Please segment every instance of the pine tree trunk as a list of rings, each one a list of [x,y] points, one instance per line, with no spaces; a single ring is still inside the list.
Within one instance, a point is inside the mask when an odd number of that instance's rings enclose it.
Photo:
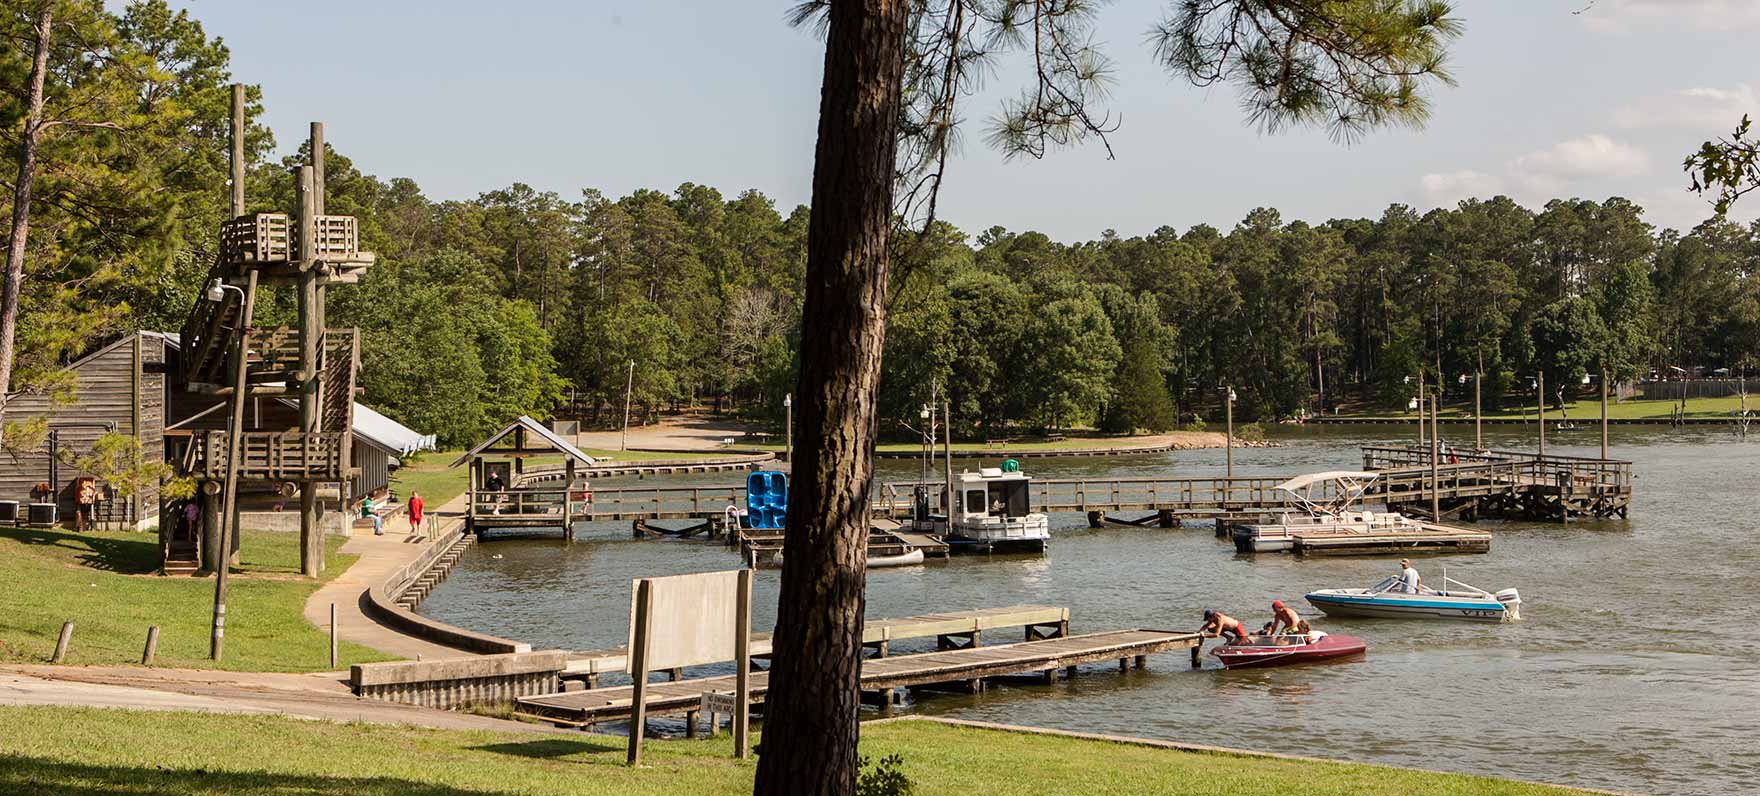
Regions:
[[[44,84],[50,40],[52,16],[51,6],[44,6],[36,21],[34,58],[29,80],[26,117],[21,139],[18,177],[15,184],[10,232],[3,283],[0,287],[0,397],[12,392],[11,376],[15,359],[15,343],[23,264],[29,225],[29,215],[44,104]]]
[[[907,0],[865,0],[831,3],[809,232],[791,491],[770,689],[755,793],[767,796],[853,794],[857,772],[859,685],[872,452],[884,332],[887,244],[891,212],[896,120],[900,103],[903,37],[908,15]]]

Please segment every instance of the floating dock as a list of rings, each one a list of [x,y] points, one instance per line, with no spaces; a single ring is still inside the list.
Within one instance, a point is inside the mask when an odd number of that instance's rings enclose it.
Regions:
[[[1074,676],[1079,665],[1117,660],[1121,671],[1133,663],[1141,669],[1148,655],[1178,650],[1196,650],[1203,640],[1197,633],[1147,629],[1130,629],[1014,643],[988,647],[982,646],[863,660],[859,687],[889,705],[896,689],[948,685],[969,691],[981,691],[987,678],[1037,675],[1045,682],[1054,682],[1060,670]],[[631,717],[633,686],[623,686],[519,698],[514,705],[517,715],[562,725],[581,726]],[[702,694],[713,691],[727,692],[735,687],[734,675],[647,684],[645,703],[646,714],[685,714],[690,734],[695,735]],[[768,672],[752,672],[749,681],[753,702],[762,702],[768,690]]]
[[[1373,528],[1357,530],[1336,527],[1271,524],[1234,525],[1231,529],[1237,551],[1243,553],[1266,552],[1286,552],[1304,556],[1406,554],[1418,552],[1437,553],[1488,553],[1492,536],[1489,532],[1462,529],[1407,519],[1397,527]]]
[[[1027,641],[1068,635],[1069,609],[1055,606],[1018,605],[1014,606],[937,613],[901,618],[868,619],[864,622],[863,645],[867,654],[873,657],[888,657],[891,642],[935,637],[939,650],[983,645],[985,632],[1020,629]],[[582,681],[590,688],[596,687],[599,676],[608,673],[624,673],[627,662],[627,649],[574,653],[569,656],[561,678]],[[752,654],[756,659],[770,656],[772,633],[753,633]],[[673,679],[678,679],[679,672],[672,672]]]

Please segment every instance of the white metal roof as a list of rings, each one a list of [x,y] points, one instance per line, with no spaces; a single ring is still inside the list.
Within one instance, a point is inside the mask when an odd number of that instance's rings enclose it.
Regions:
[[[1378,477],[1379,473],[1359,471],[1326,471],[1297,476],[1275,486],[1276,489],[1291,492],[1296,492],[1317,483],[1332,481],[1346,482],[1348,488],[1352,488],[1357,484],[1365,485]]]
[[[436,435],[424,435],[401,424],[368,407],[355,402],[352,429],[356,436],[367,438],[381,446],[400,455],[406,455],[419,451],[436,449]]]

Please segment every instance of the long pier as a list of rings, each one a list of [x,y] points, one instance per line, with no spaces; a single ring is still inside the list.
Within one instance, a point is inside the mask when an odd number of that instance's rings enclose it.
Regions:
[[[1054,682],[1060,671],[1072,677],[1080,665],[1115,660],[1122,671],[1133,663],[1142,669],[1149,654],[1198,648],[1203,639],[1196,633],[1149,629],[1129,629],[991,646],[972,646],[950,650],[863,660],[859,686],[890,705],[895,689],[947,685],[968,691],[981,691],[986,679],[1037,674],[1045,683]],[[633,690],[632,685],[519,698],[515,703],[516,714],[561,725],[580,726],[631,717]],[[649,714],[685,714],[690,734],[695,734],[701,697],[707,692],[732,690],[736,677],[729,675],[646,685],[644,710]],[[753,702],[762,702],[768,690],[768,671],[751,672],[749,680]]]
[[[1381,473],[1363,496],[1364,502],[1379,502],[1401,512],[1427,516],[1432,492],[1446,517],[1512,516],[1560,521],[1584,517],[1625,517],[1633,493],[1632,466],[1630,461],[1497,451],[1447,453],[1433,468],[1426,448],[1369,446],[1362,449],[1364,469]],[[1172,527],[1185,520],[1251,520],[1298,507],[1288,494],[1274,488],[1290,476],[1174,477],[1083,479],[1033,479],[1028,503],[1031,512],[1083,512],[1095,527],[1108,522]],[[556,527],[564,521],[563,502],[567,498],[570,521],[726,520],[729,507],[745,506],[744,485],[677,487],[627,487],[592,489],[534,486],[478,494],[474,522],[477,528]],[[877,483],[871,509],[874,517],[898,519],[910,516],[915,481]],[[1120,521],[1111,514],[1136,512],[1144,516]]]
[[[1022,628],[1027,641],[1068,635],[1069,608],[1039,605],[1013,606],[937,613],[902,618],[869,619],[864,622],[863,643],[866,654],[877,658],[888,657],[891,642],[935,637],[939,649],[952,649],[983,645],[985,632]],[[628,650],[619,648],[602,651],[571,653],[561,677],[583,681],[588,688],[596,687],[600,674],[625,672]],[[752,656],[765,659],[770,654],[772,633],[753,633],[752,638]],[[678,672],[672,672],[673,679],[678,679]]]

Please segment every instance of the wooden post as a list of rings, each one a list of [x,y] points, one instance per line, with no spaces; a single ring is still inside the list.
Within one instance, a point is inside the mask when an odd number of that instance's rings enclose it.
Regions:
[[[245,110],[246,98],[244,84],[231,84],[230,165],[230,214],[235,218],[245,213],[245,192],[244,180],[246,167],[244,149],[245,127]]]
[[[1192,647],[1190,655],[1191,659],[1191,667],[1195,669],[1201,668],[1201,659],[1202,645],[1201,643]]]
[[[159,628],[156,624],[149,627],[146,641],[143,652],[141,663],[144,666],[152,666],[156,654],[156,649],[158,641]]]
[[[750,640],[752,569],[741,569],[737,581],[737,595],[735,648],[736,677],[735,698],[738,708],[733,717],[736,758],[747,759],[749,752],[749,712],[751,655]]]
[[[338,642],[337,611],[335,603],[330,603],[329,642],[329,664],[332,671],[338,667]]]
[[[297,225],[298,267],[298,302],[300,357],[298,378],[299,430],[308,435],[319,431],[320,416],[319,393],[319,350],[322,333],[318,316],[318,276],[314,254],[316,243],[315,235],[316,199],[313,166],[307,165],[299,167],[297,178],[299,216]],[[301,486],[301,569],[306,577],[316,577],[321,574],[323,541],[319,523],[315,481],[302,481]]]
[[[73,629],[73,620],[65,620],[61,629],[51,663],[59,664],[63,663],[69,646]]]
[[[573,543],[575,536],[573,521],[572,506],[573,482],[575,478],[575,460],[571,457],[565,461],[565,470],[563,500],[563,517],[565,542]]]
[[[1426,446],[1426,433],[1424,419],[1424,412],[1426,397],[1424,387],[1424,379],[1421,370],[1418,375],[1418,393],[1417,397],[1418,413],[1418,445],[1421,450]]]
[[[202,481],[201,494],[200,545],[202,567],[210,572],[217,572],[224,559],[221,553],[222,547],[220,532],[220,498],[221,484],[211,480]]]
[[[635,635],[633,647],[630,652],[632,664],[632,691],[626,764],[630,766],[640,766],[642,742],[645,729],[645,697],[648,675],[648,662],[652,600],[651,584],[646,579],[638,581],[634,620]]]

